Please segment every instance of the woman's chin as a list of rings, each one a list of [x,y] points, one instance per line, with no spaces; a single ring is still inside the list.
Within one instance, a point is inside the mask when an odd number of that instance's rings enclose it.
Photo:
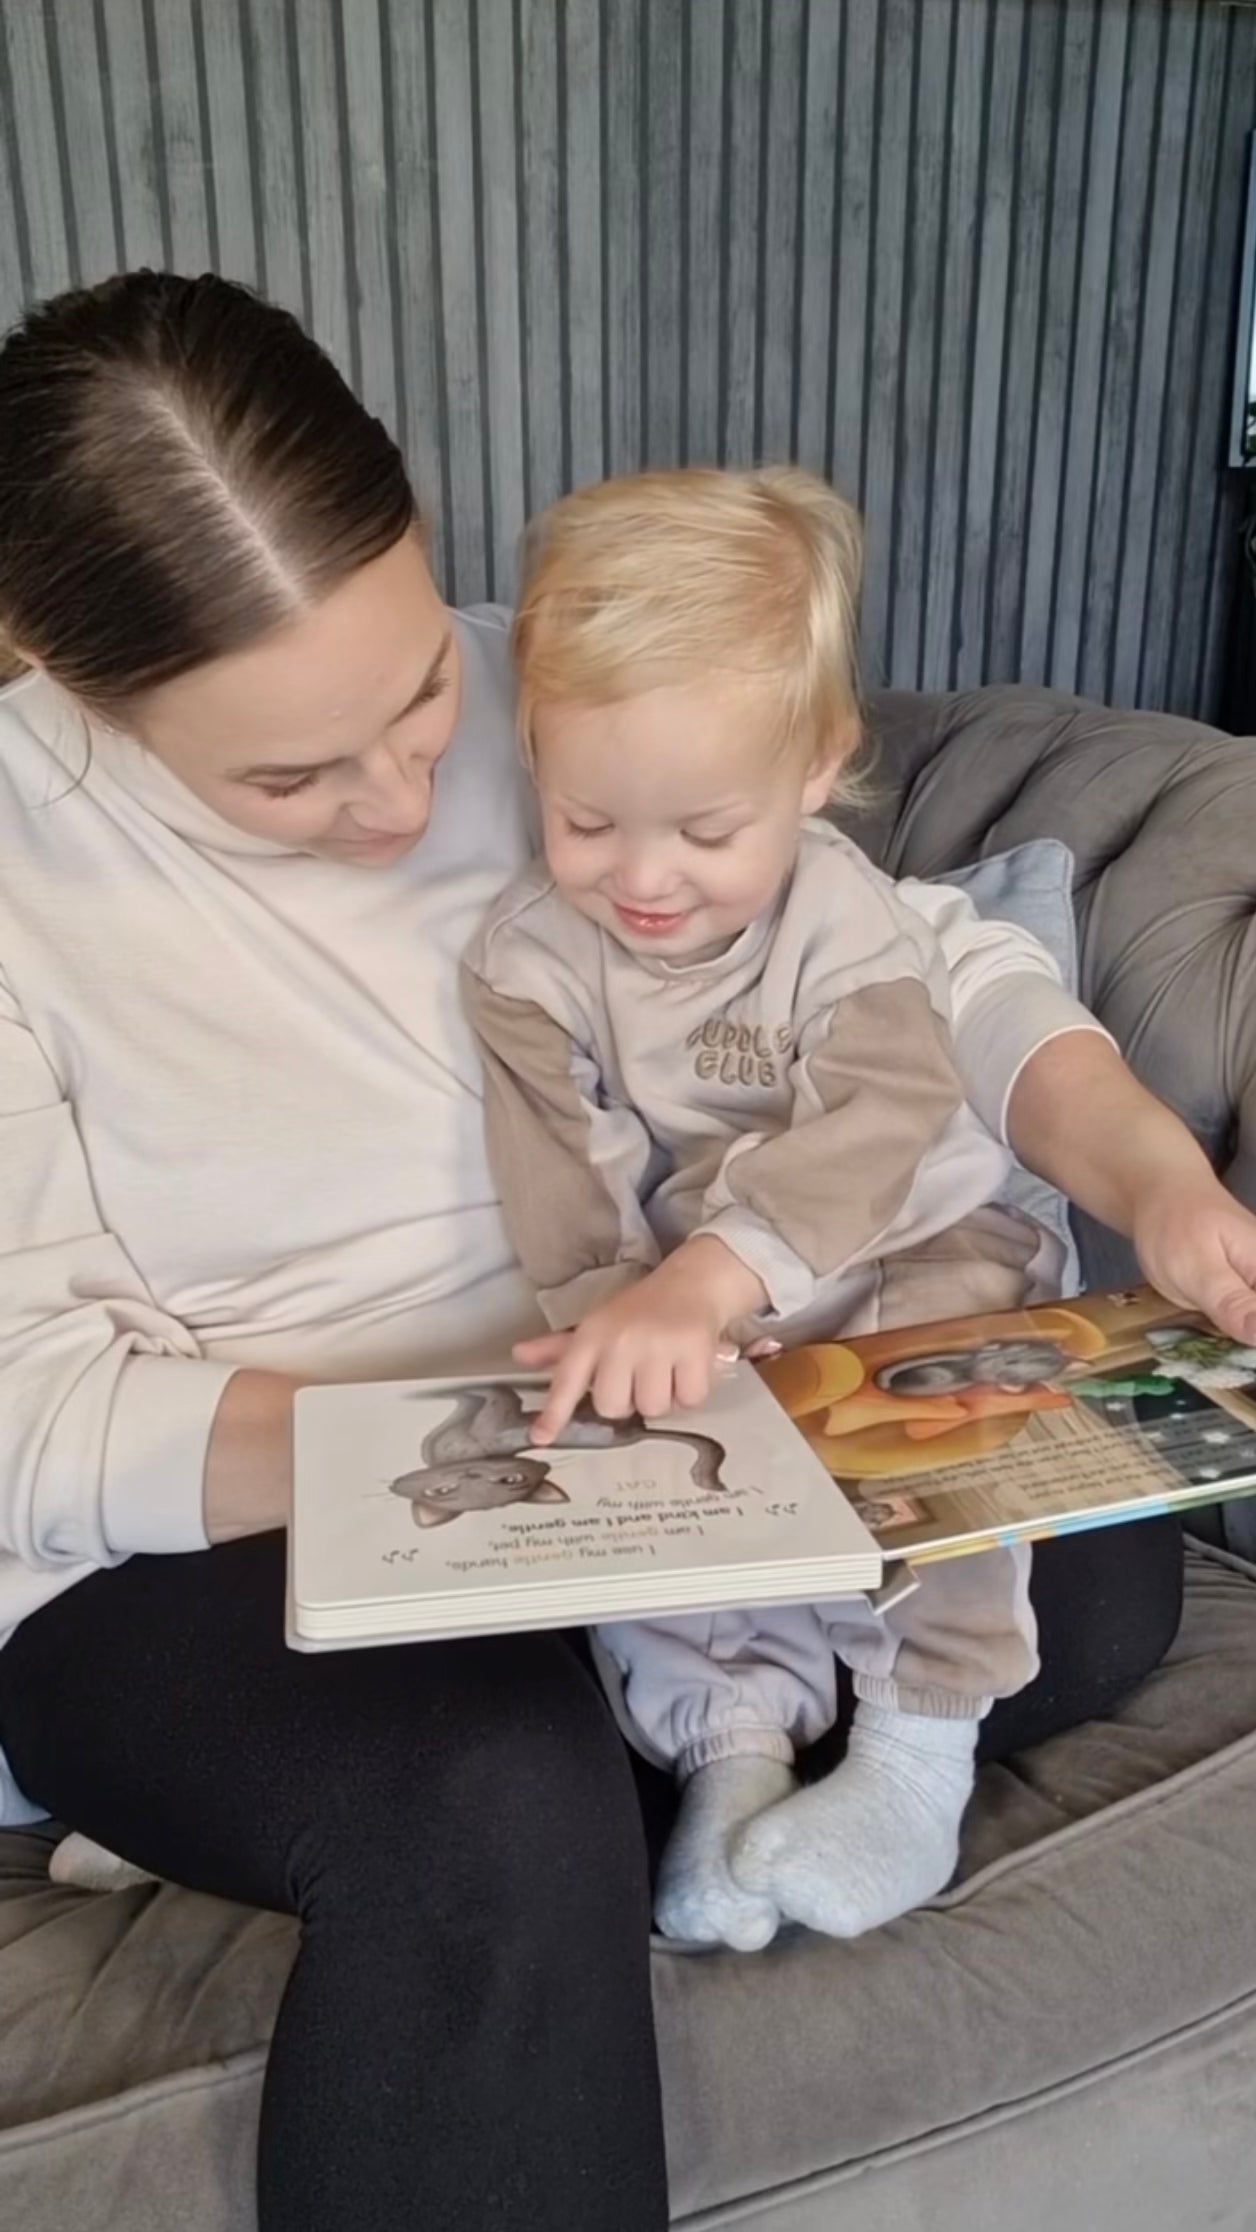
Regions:
[[[418,843],[424,832],[420,830],[363,840],[329,838],[309,848],[317,857],[365,868],[388,866],[401,858]]]

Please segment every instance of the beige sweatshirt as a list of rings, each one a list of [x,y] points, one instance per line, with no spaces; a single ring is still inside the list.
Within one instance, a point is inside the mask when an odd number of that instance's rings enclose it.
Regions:
[[[771,1320],[791,1320],[791,1332],[875,1323],[876,1260],[929,1240],[999,1194],[1012,1166],[1007,1149],[968,1103],[954,1056],[951,985],[939,941],[917,911],[849,840],[820,820],[804,826],[793,871],[773,906],[718,955],[684,963],[633,950],[566,903],[539,864],[499,900],[463,968],[468,1007],[484,1052],[489,1150],[513,1243],[552,1326],[568,1327],[699,1229],[721,1239],[764,1283]]]

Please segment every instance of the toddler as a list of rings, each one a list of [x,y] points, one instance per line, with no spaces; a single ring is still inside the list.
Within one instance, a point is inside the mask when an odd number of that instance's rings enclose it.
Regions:
[[[795,469],[661,472],[602,484],[557,503],[534,527],[514,633],[522,739],[540,796],[546,859],[501,897],[466,961],[465,988],[484,1057],[489,1141],[510,1232],[556,1337],[517,1352],[554,1373],[536,1439],[553,1440],[586,1392],[605,1415],[657,1414],[703,1400],[725,1339],[787,1341],[1016,1305],[1049,1290],[1057,1243],[998,1201],[1011,1159],[966,1102],[951,1053],[948,977],[927,919],[820,814],[843,783],[859,741],[856,641],[860,540],[857,516],[828,486]],[[752,1950],[787,1920],[853,1937],[939,1892],[954,1870],[982,1715],[1036,1671],[1027,1549],[1005,1549],[927,1569],[917,1592],[880,1618],[861,1600],[614,1625],[599,1630],[598,1654],[637,1742],[682,1784],[678,1822],[661,1870],[656,1917],[668,1936]],[[793,1763],[836,1717],[836,1655],[852,1669],[858,1704],[847,1756],[827,1779],[800,1790]]]

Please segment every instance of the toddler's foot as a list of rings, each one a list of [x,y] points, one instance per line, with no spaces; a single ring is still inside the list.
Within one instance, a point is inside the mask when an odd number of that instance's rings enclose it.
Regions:
[[[730,1859],[732,1876],[743,1891],[773,1903],[783,1918],[837,1938],[854,1938],[904,1914],[943,1890],[957,1865],[961,1821],[973,1786],[978,1721],[924,1717],[861,1704],[856,1713],[846,1759],[825,1781],[796,1793],[748,1823],[735,1839]]]
[[[49,1879],[64,1886],[93,1891],[113,1891],[156,1880],[150,1873],[124,1860],[80,1833],[71,1833],[56,1846],[49,1860]]]
[[[663,1857],[655,1901],[655,1919],[664,1936],[692,1943],[722,1944],[739,1951],[758,1951],[770,1942],[779,1926],[780,1912],[773,1898],[739,1887],[729,1871],[729,1848],[737,1833],[766,1808],[777,1806],[795,1786],[791,1768],[783,1762],[755,1754],[739,1754],[699,1768],[683,1787],[678,1819]]]

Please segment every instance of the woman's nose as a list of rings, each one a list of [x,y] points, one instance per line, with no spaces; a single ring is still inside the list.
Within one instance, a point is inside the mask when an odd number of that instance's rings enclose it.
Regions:
[[[386,748],[372,758],[368,768],[369,779],[353,809],[356,817],[385,834],[406,834],[421,826],[427,815],[430,801],[431,771],[426,760],[398,756]]]

